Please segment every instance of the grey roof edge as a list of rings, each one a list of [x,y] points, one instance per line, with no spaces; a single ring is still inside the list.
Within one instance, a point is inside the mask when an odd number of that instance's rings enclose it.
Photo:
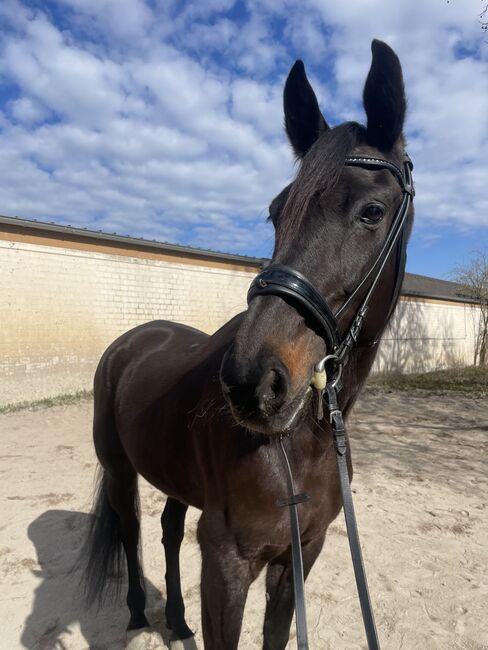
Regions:
[[[15,217],[0,215],[0,225],[4,224],[21,228],[33,228],[43,231],[106,241],[114,243],[151,248],[171,253],[188,255],[250,265],[251,266],[262,265],[268,259],[214,251],[200,248],[145,239],[126,235],[110,234],[106,232],[46,222]]]
[[[480,303],[476,300],[462,295],[454,296],[438,294],[427,292],[415,291],[402,288],[401,294],[402,296],[411,297],[427,298],[435,300],[460,303],[467,304],[477,305]],[[405,274],[407,277],[408,273]]]
[[[181,245],[115,234],[110,234],[105,232],[41,221],[0,215],[0,226],[4,224],[21,228],[32,228],[42,231],[100,240],[115,243],[152,249],[175,254],[184,254],[195,257],[200,257],[253,266],[260,266],[269,261],[269,259],[221,252]],[[416,278],[430,283],[434,282],[439,285],[447,285],[462,287],[456,283],[450,282],[416,274],[405,273],[405,278],[401,293],[404,296],[423,298],[476,305],[477,301],[466,296],[450,293],[441,293],[434,291],[413,290],[408,288],[409,280]]]

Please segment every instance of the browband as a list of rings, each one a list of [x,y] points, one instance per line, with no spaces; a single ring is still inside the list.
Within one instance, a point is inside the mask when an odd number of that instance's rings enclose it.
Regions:
[[[387,169],[395,175],[399,181],[403,191],[413,196],[415,195],[414,185],[411,181],[411,176],[407,177],[407,175],[393,162],[373,157],[365,156],[353,156],[345,158],[345,166],[356,166],[383,169]],[[407,153],[405,151],[403,160],[406,167],[407,165],[410,169],[413,169],[413,164]]]

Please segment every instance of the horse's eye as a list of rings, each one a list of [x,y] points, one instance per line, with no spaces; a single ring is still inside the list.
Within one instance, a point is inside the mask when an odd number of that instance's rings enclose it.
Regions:
[[[362,222],[369,224],[376,224],[382,219],[384,215],[384,211],[382,207],[378,205],[368,205],[364,210],[360,217]]]

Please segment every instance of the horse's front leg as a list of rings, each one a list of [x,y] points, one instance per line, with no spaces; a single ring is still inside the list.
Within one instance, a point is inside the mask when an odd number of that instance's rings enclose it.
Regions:
[[[237,650],[241,629],[244,609],[249,587],[259,571],[256,564],[242,557],[231,535],[223,530],[216,518],[207,517],[204,512],[198,526],[198,539],[202,554],[201,596],[202,606],[202,624],[205,650]]]
[[[266,575],[266,585],[267,603],[265,615],[263,634],[263,650],[284,650],[289,638],[290,628],[294,610],[294,598],[293,577],[291,561],[291,552],[286,555],[278,558],[269,563]],[[325,535],[310,541],[302,546],[303,565],[305,578],[307,577],[323,546]]]
[[[167,627],[172,630],[179,639],[185,639],[193,636],[193,632],[188,626],[185,620],[185,608],[181,590],[180,567],[180,549],[184,536],[184,523],[188,506],[173,498],[168,497],[161,519],[163,535],[162,542],[164,547],[166,562],[166,585],[167,601],[165,611]]]

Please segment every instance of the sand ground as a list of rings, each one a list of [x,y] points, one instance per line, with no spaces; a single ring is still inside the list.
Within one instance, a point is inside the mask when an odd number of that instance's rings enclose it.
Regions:
[[[460,395],[367,391],[357,406],[350,427],[356,471],[353,485],[362,543],[383,650],[416,649],[488,650],[488,470],[488,409],[486,401]],[[87,524],[95,464],[90,431],[92,405],[89,400],[70,405],[0,415],[1,447],[0,464],[3,513],[0,529],[0,568],[2,576],[1,647],[10,650],[21,648],[45,650],[114,650],[126,647],[127,611],[123,602],[94,614],[83,610],[75,596],[76,575],[70,573]],[[343,523],[341,514],[329,531],[327,542],[306,585],[311,650],[366,648]],[[129,643],[150,649],[170,647],[170,637],[164,626],[164,562],[160,539],[159,520],[165,497],[142,481],[142,538],[148,597],[148,617],[154,628]],[[187,532],[182,551],[182,579],[189,623],[197,636],[184,647],[202,650],[199,599],[200,556],[195,534],[198,511],[191,511],[187,521]],[[262,575],[250,590],[240,648],[260,649],[264,598]],[[293,633],[288,648],[296,647]]]

